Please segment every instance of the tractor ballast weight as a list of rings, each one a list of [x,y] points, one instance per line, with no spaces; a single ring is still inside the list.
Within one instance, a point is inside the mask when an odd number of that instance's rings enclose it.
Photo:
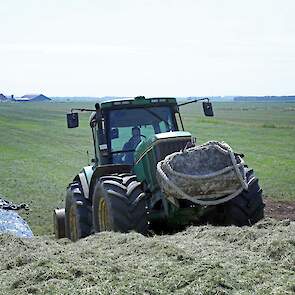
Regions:
[[[55,235],[59,238],[65,236],[74,241],[96,232],[112,230],[122,232],[136,231],[145,235],[151,230],[177,229],[190,224],[208,223],[228,225],[233,224],[240,226],[253,224],[263,217],[262,191],[252,169],[248,168],[240,155],[233,152],[226,144],[214,142],[201,146],[196,146],[195,141],[190,133],[185,131],[179,111],[180,106],[202,100],[204,115],[213,117],[213,108],[208,98],[196,99],[178,105],[175,98],[153,98],[137,97],[133,99],[113,100],[95,104],[95,109],[73,109],[67,116],[68,128],[79,127],[78,111],[91,111],[90,122],[94,146],[94,157],[93,164],[83,168],[67,189],[65,209],[56,209],[54,214],[55,224]],[[206,190],[210,186],[212,191]]]
[[[182,199],[189,200],[198,205],[217,205],[225,202],[235,197],[243,191],[248,189],[248,184],[246,180],[245,169],[245,164],[243,160],[239,155],[235,155],[230,146],[223,142],[211,141],[199,146],[195,146],[169,155],[157,164],[158,181],[161,188],[167,198]]]

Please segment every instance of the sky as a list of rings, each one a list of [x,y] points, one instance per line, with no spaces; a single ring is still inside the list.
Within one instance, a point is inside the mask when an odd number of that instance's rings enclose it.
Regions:
[[[295,95],[295,0],[100,0],[0,0],[0,93],[19,96],[29,93],[42,93],[49,96],[198,96],[254,95]]]

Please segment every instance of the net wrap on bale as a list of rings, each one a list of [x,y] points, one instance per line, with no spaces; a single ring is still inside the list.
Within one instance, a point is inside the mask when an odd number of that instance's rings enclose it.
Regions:
[[[197,204],[204,205],[216,205],[227,201],[233,198],[239,194],[245,189],[247,189],[247,183],[245,179],[245,164],[242,158],[237,154],[235,154],[229,145],[223,142],[213,141],[207,143],[180,151],[169,155],[157,164],[157,172],[159,184],[162,190],[168,199],[187,199]]]

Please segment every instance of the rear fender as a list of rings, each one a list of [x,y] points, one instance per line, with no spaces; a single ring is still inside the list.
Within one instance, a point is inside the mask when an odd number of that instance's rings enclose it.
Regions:
[[[81,185],[84,197],[87,199],[89,199],[89,190],[92,176],[94,172],[93,168],[95,167],[93,166],[85,166],[87,167],[83,167],[83,168],[79,174],[74,178],[74,181],[78,181]]]
[[[95,186],[98,181],[100,177],[116,173],[131,173],[132,171],[132,166],[130,165],[115,164],[111,164],[109,165],[103,165],[95,167],[93,167],[94,169],[91,178],[89,189],[88,197],[91,201],[92,200],[92,196],[94,192]]]

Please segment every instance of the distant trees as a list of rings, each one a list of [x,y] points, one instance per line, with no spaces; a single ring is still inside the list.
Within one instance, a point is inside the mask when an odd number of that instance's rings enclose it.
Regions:
[[[280,101],[295,101],[295,96],[237,96],[239,97],[234,97],[234,101],[263,101],[267,102]]]

